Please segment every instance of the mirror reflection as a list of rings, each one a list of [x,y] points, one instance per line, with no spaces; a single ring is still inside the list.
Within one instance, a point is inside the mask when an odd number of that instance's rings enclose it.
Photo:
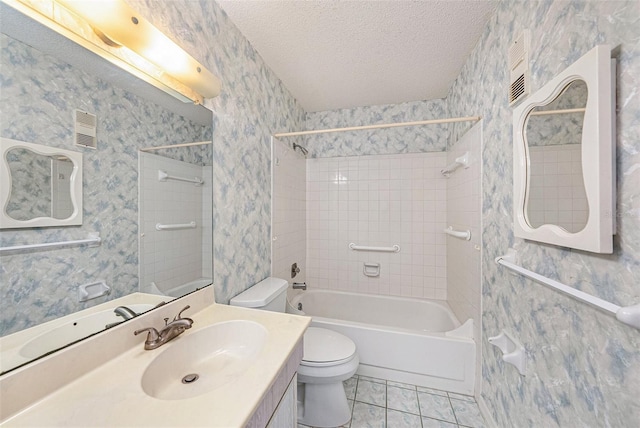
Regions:
[[[585,110],[588,96],[586,83],[582,80],[575,80],[568,84],[556,99],[549,104],[532,109],[525,123],[525,137],[528,147],[529,159],[528,182],[526,204],[526,212],[529,225],[534,229],[546,224],[556,225],[573,234],[584,229],[587,223],[589,212],[582,168],[582,134]]]
[[[1,257],[0,304],[0,371],[5,372],[44,354],[124,321],[157,305],[211,283],[212,269],[212,220],[211,216],[212,140],[211,112],[207,110],[208,123],[195,121],[67,63],[65,59],[51,56],[8,35],[0,34],[0,76],[3,86],[0,96],[0,113],[4,119],[0,124],[1,137],[79,152],[83,154],[83,221],[81,226],[13,229],[0,230],[0,247],[79,240],[98,234],[102,242],[97,246],[62,247],[43,251],[10,253]],[[65,216],[66,189],[52,190],[56,179],[66,180],[68,168],[64,159],[17,151],[10,156],[12,178],[18,183],[9,208],[11,214],[22,218],[54,212],[53,216]],[[97,115],[97,149],[89,149],[73,145],[73,113],[76,108]],[[174,146],[194,142],[207,144],[151,151],[148,156],[156,158],[159,163],[150,174],[142,174],[138,164],[142,149],[161,146]],[[198,175],[203,184],[158,181],[158,168],[172,175]],[[183,230],[156,231],[166,243],[164,250],[154,237],[156,223],[179,224],[192,222],[196,225]],[[147,202],[139,198],[138,187],[151,181],[161,187],[153,188]],[[159,216],[151,217],[140,209],[154,204]],[[36,194],[39,202],[35,209],[22,203]],[[79,296],[80,289],[89,290],[90,298],[84,302]],[[139,253],[139,248],[149,248],[155,259]],[[195,200],[186,201],[186,195],[194,189]],[[171,193],[171,201],[157,202]],[[115,311],[120,305],[131,309]],[[100,61],[92,56],[85,62]],[[175,164],[188,171],[174,169]],[[54,206],[59,198],[60,208]]]
[[[73,163],[67,156],[47,156],[39,154],[25,148],[15,148],[7,152],[7,161],[11,179],[11,189],[10,198],[5,208],[7,215],[15,219],[24,221],[40,217],[51,217],[57,219],[64,219],[70,217],[74,209],[71,197],[71,175],[73,171]]]

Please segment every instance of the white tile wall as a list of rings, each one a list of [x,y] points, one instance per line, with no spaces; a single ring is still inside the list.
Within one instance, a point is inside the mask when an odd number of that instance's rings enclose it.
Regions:
[[[528,212],[529,221],[533,227],[538,227],[544,224],[556,224],[571,232],[578,232],[585,227],[588,217],[588,205],[585,190],[581,158],[581,144],[567,144],[565,145],[537,146],[529,148],[531,156],[531,179]]]
[[[446,242],[442,232],[446,222],[446,182],[439,172],[447,162],[446,152],[311,159],[307,161],[307,280],[311,287],[376,294],[424,298],[447,299]],[[370,246],[385,246],[400,245],[401,251],[397,253],[363,252],[350,250],[347,246],[351,243]],[[380,276],[374,279],[363,274],[364,262],[381,263]]]
[[[306,162],[299,152],[295,152],[284,142],[274,139],[272,145],[272,253],[271,266],[272,276],[288,280],[290,282],[305,282],[306,276]],[[295,278],[291,278],[291,267],[292,263],[297,263],[300,271]]]
[[[140,175],[139,180],[140,202],[139,210],[140,224],[139,230],[142,235],[140,239],[140,288],[143,292],[153,280],[161,291],[166,290],[202,277],[211,271],[211,255],[203,264],[203,193],[211,194],[210,177],[204,175],[203,167],[147,153],[140,153]],[[160,168],[170,175],[188,177],[202,177],[209,185],[197,186],[190,183],[171,180],[160,182],[157,175]],[[188,223],[194,220],[198,226],[194,229],[187,229],[164,231],[157,231],[155,227],[157,223],[168,224],[177,224]]]

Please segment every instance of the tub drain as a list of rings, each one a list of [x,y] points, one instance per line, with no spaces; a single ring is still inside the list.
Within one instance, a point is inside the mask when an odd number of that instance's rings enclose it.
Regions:
[[[199,375],[197,374],[188,374],[182,378],[182,383],[185,384],[189,384],[194,382],[198,380],[199,379]]]

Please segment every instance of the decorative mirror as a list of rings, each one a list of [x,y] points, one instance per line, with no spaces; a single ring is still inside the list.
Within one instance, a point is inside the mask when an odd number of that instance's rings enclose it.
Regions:
[[[615,228],[615,137],[614,133],[615,113],[615,60],[611,60],[611,48],[601,44],[590,51],[544,86],[514,110],[514,233],[516,237],[599,253],[612,253]]]
[[[0,213],[0,229],[81,225],[83,213],[82,202],[82,153],[53,147],[2,138],[0,142],[0,199],[2,206]]]

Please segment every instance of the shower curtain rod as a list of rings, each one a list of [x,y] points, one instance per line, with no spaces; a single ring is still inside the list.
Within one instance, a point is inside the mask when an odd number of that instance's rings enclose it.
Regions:
[[[163,149],[174,148],[185,147],[201,145],[212,144],[212,141],[201,141],[203,142],[184,143],[180,144],[170,145],[151,147],[143,148],[139,149],[140,151],[145,152]]]
[[[434,124],[452,123],[456,122],[477,121],[482,118],[479,116],[471,116],[469,117],[465,117],[442,119],[436,119],[410,122],[392,123],[386,124],[359,126],[349,127],[328,129],[305,131],[278,133],[272,135],[275,137],[286,137],[307,135],[327,133],[347,131],[366,130],[410,126],[414,126]]]

